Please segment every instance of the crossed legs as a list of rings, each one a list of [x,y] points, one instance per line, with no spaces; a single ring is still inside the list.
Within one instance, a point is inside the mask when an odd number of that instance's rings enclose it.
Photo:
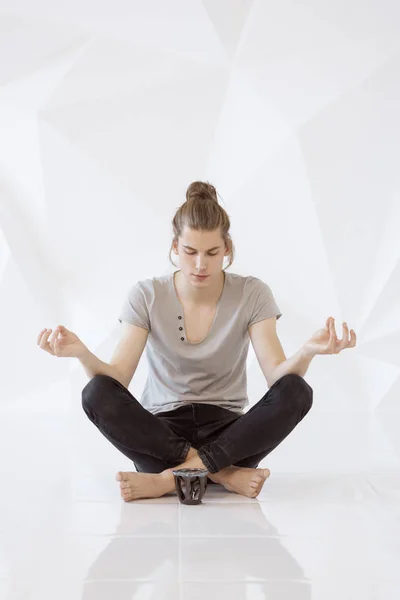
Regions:
[[[145,458],[149,456],[163,466],[154,472],[118,472],[116,478],[120,483],[122,497],[126,500],[148,497],[158,497],[174,491],[175,483],[172,470],[179,468],[198,468],[207,469],[209,478],[230,490],[247,495],[257,495],[270,473],[268,469],[250,468],[246,465],[258,465],[260,460],[276,448],[309,411],[313,401],[313,391],[303,378],[295,374],[287,374],[275,382],[261,400],[242,416],[232,422],[214,439],[195,450],[185,438],[174,433],[167,425],[144,409],[123,385],[110,377],[99,375],[92,379],[82,393],[83,407],[88,416],[108,440],[133,461],[139,457]],[[165,470],[164,465],[170,466]]]

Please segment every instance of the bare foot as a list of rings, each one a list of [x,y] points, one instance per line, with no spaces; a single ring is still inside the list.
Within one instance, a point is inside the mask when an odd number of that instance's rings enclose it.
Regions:
[[[218,479],[217,483],[221,484],[229,491],[235,492],[239,494],[254,498],[259,494],[266,480],[270,475],[270,470],[266,468],[267,469],[255,468],[257,469],[230,466],[218,473]]]
[[[121,497],[127,502],[133,500],[143,498],[158,498],[171,491],[171,483],[166,477],[161,474],[142,473],[134,472],[118,472],[115,479],[120,482]]]
[[[197,450],[192,447],[190,447],[190,449],[185,459],[185,461],[187,461],[191,458],[198,455],[198,454]]]

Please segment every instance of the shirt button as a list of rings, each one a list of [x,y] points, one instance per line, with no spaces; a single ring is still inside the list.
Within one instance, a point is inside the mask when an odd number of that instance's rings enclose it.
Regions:
[[[184,337],[179,338],[183,341],[184,341]]]
[[[178,319],[182,319],[182,316],[178,316]]]
[[[179,327],[179,330],[183,330],[183,328],[181,327]]]

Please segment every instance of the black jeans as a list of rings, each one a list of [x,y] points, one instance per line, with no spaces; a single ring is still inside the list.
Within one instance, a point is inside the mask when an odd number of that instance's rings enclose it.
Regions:
[[[95,375],[82,390],[82,406],[88,417],[109,441],[135,464],[137,472],[157,473],[184,463],[190,446],[196,449],[202,461],[211,474],[231,465],[255,468],[264,457],[280,444],[309,411],[313,402],[313,390],[300,375],[288,374],[275,381],[263,398],[242,415],[220,407],[203,403],[189,403],[176,409],[152,414],[140,404],[123,384],[108,375]]]

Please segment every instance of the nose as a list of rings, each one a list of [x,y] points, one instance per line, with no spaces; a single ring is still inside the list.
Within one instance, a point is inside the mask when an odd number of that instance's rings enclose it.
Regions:
[[[205,275],[207,273],[207,269],[205,265],[196,265],[196,274],[201,275]]]
[[[206,262],[203,260],[199,258],[196,261],[196,268],[199,273],[204,272],[202,271],[206,272]]]

